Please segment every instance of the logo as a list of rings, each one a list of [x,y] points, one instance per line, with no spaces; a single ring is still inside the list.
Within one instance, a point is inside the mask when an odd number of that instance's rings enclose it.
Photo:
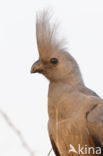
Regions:
[[[88,147],[86,144],[83,148],[79,143],[76,150],[75,148],[72,144],[68,145],[70,146],[68,153],[75,152],[73,153],[82,154],[95,154],[100,155],[102,150],[101,151],[101,147],[95,147],[97,148],[92,147]]]

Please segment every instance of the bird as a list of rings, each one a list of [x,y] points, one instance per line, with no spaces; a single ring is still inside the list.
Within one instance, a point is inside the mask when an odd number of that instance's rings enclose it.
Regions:
[[[83,80],[81,72],[78,64],[72,55],[68,51],[66,47],[65,41],[64,39],[60,39],[59,35],[58,28],[55,22],[52,24],[51,19],[50,13],[46,10],[37,13],[36,20],[36,34],[37,46],[39,54],[39,59],[32,65],[31,69],[31,73],[38,73],[42,74],[49,80],[48,99],[48,114],[49,118],[48,123],[48,131],[53,150],[56,156],[76,156],[79,154],[76,152],[69,152],[70,148],[68,147],[73,147],[78,152],[78,146],[84,147],[83,150],[85,151],[80,151],[79,155],[82,156],[86,150],[85,156],[99,155],[103,155],[103,99],[93,91],[86,86]],[[88,151],[91,153],[86,152],[87,147],[93,149],[95,150]],[[97,147],[100,148],[98,152],[96,151]]]

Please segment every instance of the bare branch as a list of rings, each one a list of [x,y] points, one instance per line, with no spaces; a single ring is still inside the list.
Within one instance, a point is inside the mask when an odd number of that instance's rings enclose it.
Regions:
[[[52,151],[52,147],[48,154],[47,156],[51,156],[50,155]]]
[[[25,149],[26,150],[27,150],[30,156],[34,156],[34,152],[27,143],[22,134],[14,125],[9,118],[6,113],[1,110],[0,109],[0,113],[1,115],[4,119],[8,125],[14,132],[17,136],[21,142],[23,146]]]

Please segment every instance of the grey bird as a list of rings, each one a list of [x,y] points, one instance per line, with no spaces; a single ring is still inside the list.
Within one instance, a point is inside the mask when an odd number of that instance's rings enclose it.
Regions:
[[[36,22],[36,33],[37,43],[39,55],[39,59],[32,65],[31,69],[31,73],[40,73],[44,75],[49,81],[48,102],[48,112],[49,116],[48,127],[49,135],[51,142],[52,146],[56,156],[74,156],[79,154],[76,152],[69,152],[69,146],[71,145],[77,151],[78,145],[88,148],[94,148],[94,152],[93,150],[86,151],[85,156],[99,155],[103,155],[103,100],[93,91],[87,88],[84,83],[81,74],[79,67],[77,63],[73,57],[65,49],[64,41],[57,38],[57,33],[55,25],[51,25],[51,23],[48,12],[44,11],[45,12],[41,12],[37,15]],[[96,152],[98,146],[102,150],[97,153]],[[83,155],[84,150],[78,155]]]

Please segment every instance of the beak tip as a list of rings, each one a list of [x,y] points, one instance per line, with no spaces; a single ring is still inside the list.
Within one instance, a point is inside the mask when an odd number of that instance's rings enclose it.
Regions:
[[[32,74],[32,70],[30,70],[31,75]]]
[[[31,74],[35,73],[33,69],[31,68],[30,72]]]

